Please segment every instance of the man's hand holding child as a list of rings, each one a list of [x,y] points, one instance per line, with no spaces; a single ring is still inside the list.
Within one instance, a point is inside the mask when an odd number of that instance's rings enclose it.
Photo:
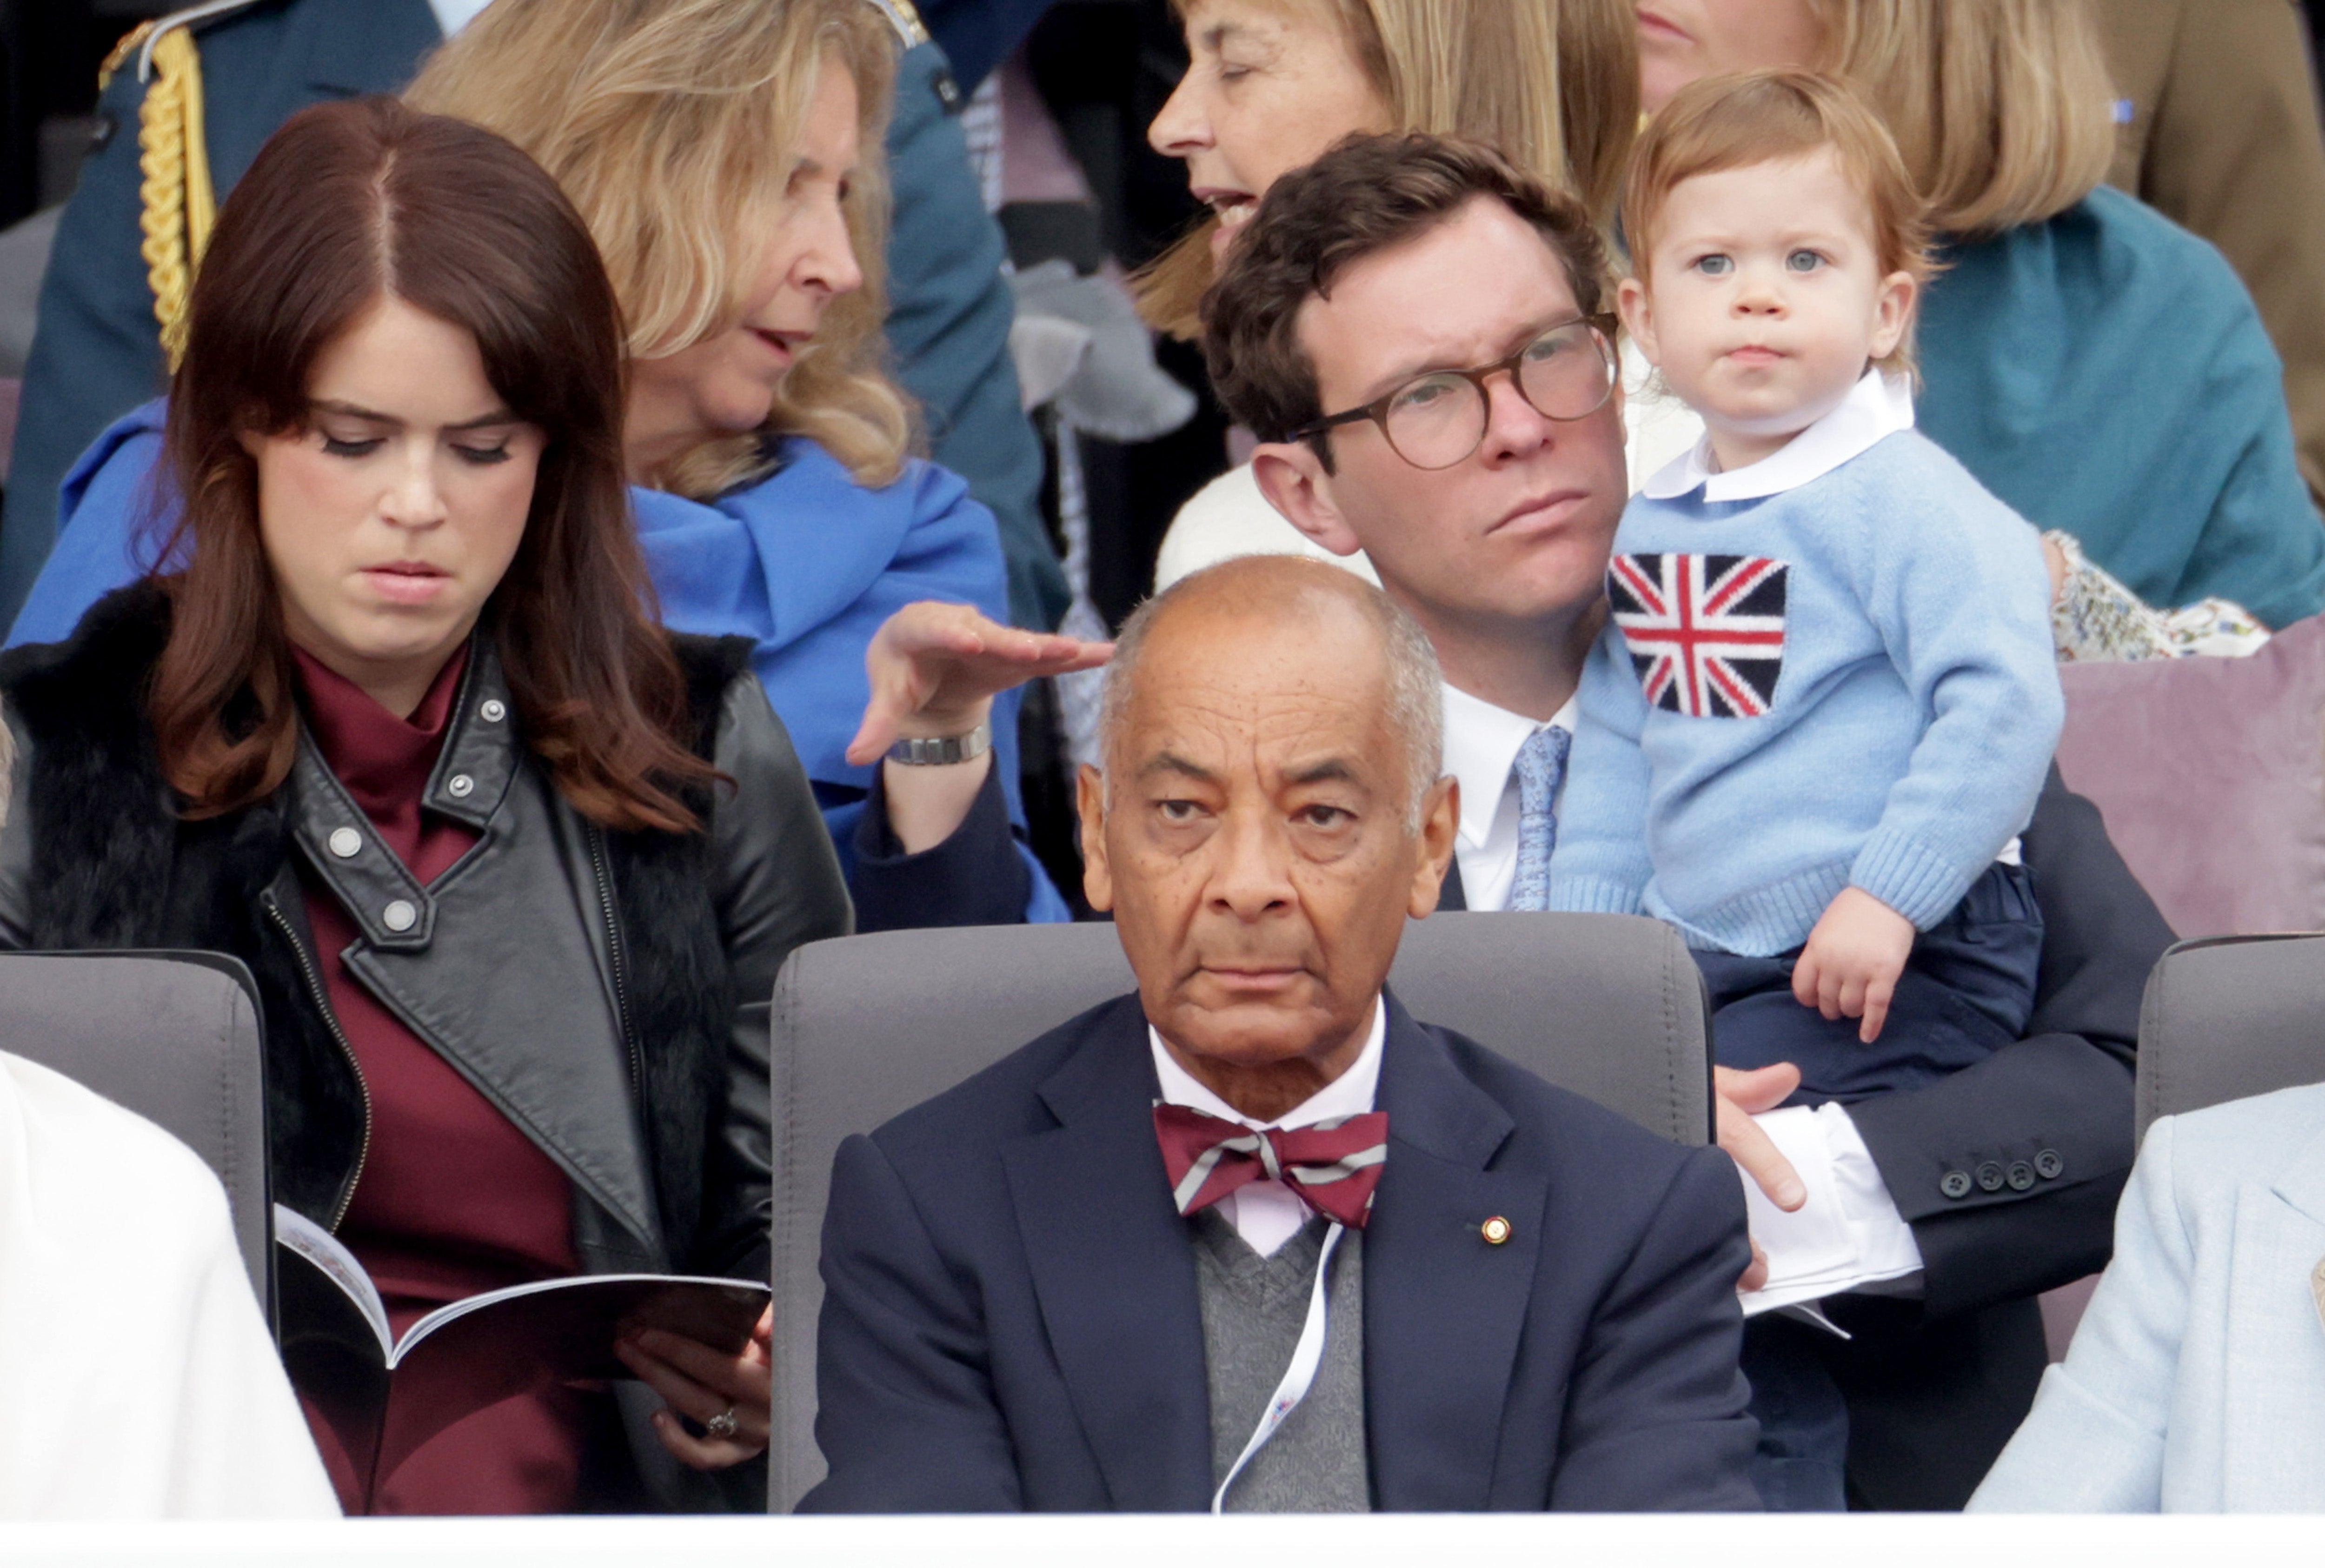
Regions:
[[[1911,952],[1916,932],[1913,923],[1867,892],[1849,886],[1834,898],[1811,931],[1793,970],[1793,995],[1802,1005],[1818,1009],[1826,1019],[1861,1017],[1860,1041],[1868,1044],[1878,1039],[1900,975]]]

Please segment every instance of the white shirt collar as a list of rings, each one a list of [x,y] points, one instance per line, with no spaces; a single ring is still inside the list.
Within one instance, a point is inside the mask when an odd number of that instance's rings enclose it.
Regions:
[[[1876,367],[1869,369],[1839,405],[1804,429],[1778,450],[1755,463],[1725,473],[1718,469],[1708,433],[1688,452],[1668,463],[1642,487],[1642,493],[1653,499],[1674,499],[1701,487],[1707,503],[1754,499],[1777,495],[1824,476],[1892,434],[1913,428],[1915,421],[1910,376],[1902,373],[1885,375]]]
[[[489,5],[489,0],[427,0],[439,23],[440,31],[447,39],[454,37]]]
[[[1350,1068],[1291,1112],[1271,1123],[1261,1123],[1237,1110],[1188,1073],[1170,1053],[1158,1032],[1149,1024],[1149,1038],[1163,1100],[1248,1127],[1296,1127],[1328,1119],[1366,1113],[1375,1109],[1385,1032],[1385,1007],[1376,997],[1366,1043]]]
[[[1444,765],[1460,781],[1459,838],[1471,849],[1482,848],[1487,841],[1520,750],[1534,733],[1551,726],[1574,731],[1577,722],[1577,703],[1573,696],[1545,723],[1503,709],[1447,683],[1444,687]]]

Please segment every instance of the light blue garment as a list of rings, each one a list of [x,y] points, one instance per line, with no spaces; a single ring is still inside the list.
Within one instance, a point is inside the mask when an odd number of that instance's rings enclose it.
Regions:
[[[749,636],[756,645],[753,664],[814,786],[845,867],[853,874],[855,830],[875,770],[848,764],[844,756],[869,697],[864,654],[873,634],[894,609],[922,598],[969,603],[998,621],[1008,617],[1005,569],[992,518],[950,471],[915,459],[891,486],[867,490],[812,441],[785,441],[779,470],[765,480],[705,504],[637,487],[631,491],[641,542],[666,625],[683,633]],[[98,597],[139,577],[158,553],[167,522],[147,523],[165,404],[156,400],[113,425],[83,457],[63,486],[58,540],[10,634],[8,645],[62,640]],[[1014,822],[1024,823],[1017,774],[1015,692],[996,701],[994,755]],[[1028,920],[1063,921],[1070,912],[1021,841],[1033,882]]]
[[[2310,1279],[2325,1254],[2325,1085],[2292,1089],[2156,1121],[2150,1128],[2117,1212],[2114,1252],[2063,1363],[2048,1368],[2032,1411],[1971,1500],[1971,1510],[1996,1512],[2325,1512],[2325,1331]]]
[[[1571,734],[1561,726],[1547,726],[1530,735],[1518,752],[1514,766],[1520,781],[1520,810],[1518,826],[1518,854],[1509,907],[1517,911],[1541,911],[1548,908],[1550,861],[1555,845],[1557,826],[1555,805],[1570,753]]]
[[[1984,241],[1949,246],[1923,300],[1918,328],[1920,427],[2006,504],[2041,528],[2072,533],[2092,560],[2151,604],[2171,608],[2216,595],[2239,602],[2275,628],[2325,609],[2325,533],[2299,472],[2279,360],[2242,282],[2215,249],[2128,196],[2104,186],[2061,214]]]
[[[2032,814],[2064,718],[2047,616],[2047,580],[2036,533],[1927,439],[1905,430],[1799,487],[1759,499],[1705,502],[1702,487],[1669,500],[1634,496],[1617,530],[1616,563],[1645,554],[1772,560],[1783,565],[1780,671],[1739,656],[1723,671],[1680,668],[1681,681],[1741,682],[1738,700],[1673,694],[1679,711],[1650,705],[1618,615],[1591,650],[1578,692],[1579,719],[1552,868],[1552,908],[1649,914],[1676,924],[1692,946],[1769,957],[1801,945],[1831,898],[1854,884],[1925,929],[1947,914]],[[1716,595],[1672,612],[1704,631],[1718,629]],[[1774,674],[1771,691],[1755,696],[1745,678]]]

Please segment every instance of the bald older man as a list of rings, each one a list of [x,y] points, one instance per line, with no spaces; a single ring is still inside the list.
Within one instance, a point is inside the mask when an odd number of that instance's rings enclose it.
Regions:
[[[1749,1258],[1735,1171],[1715,1149],[1681,1150],[1533,1077],[1459,1035],[1414,1021],[1383,988],[1405,921],[1435,908],[1456,836],[1456,785],[1440,769],[1440,676],[1426,635],[1378,591],[1320,562],[1253,558],[1198,573],[1140,610],[1125,629],[1107,680],[1104,773],[1084,769],[1079,797],[1091,903],[1113,912],[1140,988],[1070,1021],[984,1073],[840,1150],[826,1224],[818,1433],[830,1475],[801,1506],[820,1511],[1754,1508],[1736,1282]]]

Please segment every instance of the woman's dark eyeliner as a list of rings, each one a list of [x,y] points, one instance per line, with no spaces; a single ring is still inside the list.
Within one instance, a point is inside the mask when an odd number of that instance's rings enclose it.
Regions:
[[[343,441],[322,432],[323,449],[327,454],[345,458],[358,458],[369,455],[383,444],[381,437],[353,441]]]

